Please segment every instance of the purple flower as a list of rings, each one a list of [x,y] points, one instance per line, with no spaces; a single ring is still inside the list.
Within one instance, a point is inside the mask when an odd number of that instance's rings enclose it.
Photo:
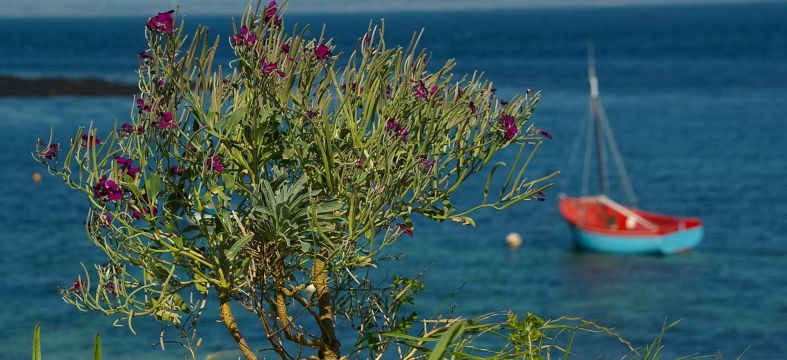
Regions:
[[[140,98],[136,100],[136,104],[140,113],[145,112],[150,112],[152,108],[151,104],[147,104],[142,98]]]
[[[167,121],[162,121],[157,124],[158,128],[164,130],[168,130],[177,129],[177,124],[173,123],[175,122]]]
[[[403,233],[408,235],[408,236],[412,237],[414,232],[412,227],[409,226],[405,224],[399,223],[401,224],[397,224],[398,229]]]
[[[509,101],[505,100],[500,100],[500,104],[503,106],[505,106],[509,104]]]
[[[135,202],[130,205],[130,209],[133,217],[137,220],[141,220],[144,215],[150,215],[148,214],[157,215],[157,205],[150,206],[151,201],[149,199],[147,194],[143,194],[142,199],[142,206]]]
[[[138,53],[138,61],[140,62],[144,62],[147,60],[148,60],[152,59],[152,55],[146,50]]]
[[[78,278],[74,280],[72,285],[68,290],[69,293],[73,293],[77,295],[81,295],[81,292],[84,290],[85,286],[84,282],[82,281],[81,277],[78,277]]]
[[[81,137],[81,147],[85,148],[89,148],[95,145],[101,144],[101,140],[96,136],[95,135],[83,134]]]
[[[392,89],[390,85],[386,85],[386,86],[385,90],[386,98],[391,99],[392,97]]]
[[[549,139],[553,139],[553,138],[552,134],[545,130],[537,129],[536,132],[541,135]]]
[[[272,62],[268,62],[264,59],[259,61],[262,69],[262,71],[265,76],[269,76],[275,73],[280,77],[285,77],[286,75],[283,71],[279,70],[278,65]]]
[[[355,82],[350,83],[350,86],[349,86],[352,91],[355,91],[359,89],[357,83]],[[362,94],[364,92],[365,88],[362,86],[361,85],[359,92],[360,93]]]
[[[57,154],[59,150],[59,145],[57,144],[50,144],[48,149],[42,153],[42,156],[47,159],[54,159]]]
[[[121,133],[127,135],[135,132],[134,126],[129,123],[124,123],[121,125],[121,129],[118,131]]]
[[[182,176],[184,173],[183,169],[181,168],[177,165],[172,165],[169,170],[170,174],[180,176]]]
[[[278,10],[277,2],[275,0],[271,0],[265,9],[264,20],[266,23],[271,22],[276,25],[281,25],[281,18],[277,16]]]
[[[123,123],[118,131],[118,135],[122,137],[125,136],[132,134],[144,134],[144,129],[141,125],[139,126],[135,129],[132,124],[127,123]]]
[[[177,129],[177,123],[174,122],[174,115],[168,111],[164,111],[159,114],[160,121],[157,124],[158,128],[165,130],[173,129]]]
[[[136,220],[141,220],[144,215],[157,215],[157,206],[149,206],[150,201],[146,193],[143,197],[143,202],[145,206],[141,206],[141,207],[137,204],[133,204],[130,206],[131,214]]]
[[[419,80],[418,83],[419,85],[415,86],[413,90],[413,94],[419,99],[423,100],[427,99],[428,95],[428,93],[423,82]]]
[[[112,280],[108,280],[104,285],[104,288],[110,292],[114,297],[117,297],[118,294],[116,289]]]
[[[93,190],[94,196],[100,198],[104,198],[109,201],[117,201],[122,199],[123,195],[122,190],[116,182],[112,180],[107,180],[105,175],[93,186]]]
[[[137,175],[141,172],[141,169],[137,167],[130,167],[126,172],[132,179],[136,179]]]
[[[371,48],[372,42],[372,35],[370,32],[366,32],[364,36],[362,41],[364,50],[368,50]]]
[[[514,116],[509,115],[505,114],[502,114],[499,121],[502,128],[505,132],[503,136],[504,141],[510,141],[514,139],[518,133],[518,128]]]
[[[214,171],[218,173],[222,173],[224,168],[224,166],[221,157],[217,155],[215,155],[207,159],[207,165],[211,167]]]
[[[399,122],[394,119],[389,119],[386,124],[386,129],[390,131],[394,131],[394,132],[398,130],[400,126]]]
[[[289,45],[286,43],[282,43],[280,47],[280,48],[282,52],[288,54],[290,51],[290,45]]]
[[[405,143],[408,141],[409,131],[400,123],[394,119],[389,119],[386,124],[386,130],[393,133],[401,139]]]
[[[435,161],[434,159],[430,159],[425,155],[421,155],[420,157],[422,165],[423,165],[426,173],[430,173],[434,167]]]
[[[119,156],[115,158],[115,160],[121,170],[126,170],[132,166],[133,160],[125,158],[121,156]]]
[[[515,125],[515,119],[513,116],[505,114],[502,114],[500,118],[500,120],[504,127],[510,127],[511,125]]]
[[[324,61],[331,57],[332,55],[331,51],[329,47],[323,44],[319,44],[314,50],[315,57],[320,61]]]
[[[171,35],[174,29],[174,21],[175,21],[173,16],[174,10],[169,10],[169,11],[157,14],[157,15],[150,17],[146,25],[147,28],[152,32],[157,32],[166,34]]]
[[[413,93],[418,99],[425,100],[430,96],[435,94],[438,90],[438,86],[435,85],[428,89],[427,88],[423,80],[418,80],[416,81],[412,80],[410,81],[416,84],[413,89]]]
[[[477,110],[476,106],[473,101],[469,103],[469,109],[470,107],[471,114],[476,114]]]
[[[140,209],[133,207],[132,206],[131,211],[132,217],[133,217],[137,220],[141,220],[144,214],[145,215],[151,214],[153,215],[157,215],[157,207],[153,206],[152,209],[149,207],[144,207]]]
[[[278,11],[277,4],[278,3],[274,0],[273,0],[269,2],[269,3],[266,7],[265,15],[268,17],[276,15]]]
[[[409,131],[403,127],[400,127],[397,131],[396,133],[404,143],[407,143],[408,141]]]
[[[256,36],[254,32],[250,32],[248,28],[244,24],[240,29],[240,33],[233,35],[232,40],[232,44],[236,46],[241,46],[254,45],[256,42]]]
[[[316,118],[319,114],[319,112],[314,110],[307,110],[307,112],[306,113],[309,118]]]

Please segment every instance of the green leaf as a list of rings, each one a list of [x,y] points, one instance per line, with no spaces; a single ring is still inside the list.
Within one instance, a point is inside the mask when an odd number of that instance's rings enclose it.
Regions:
[[[437,341],[440,339],[428,337],[418,337],[403,333],[398,333],[386,332],[386,333],[381,334],[385,336],[398,338],[415,341],[418,342],[426,342]]]
[[[101,360],[101,338],[99,333],[96,333],[94,340],[93,356],[93,360]]]
[[[157,173],[150,173],[150,175],[147,179],[145,183],[145,189],[150,199],[154,202],[158,195],[161,178]]]
[[[40,338],[40,324],[36,324],[34,331],[33,340],[33,350],[32,359],[35,360],[41,360]]]
[[[206,284],[202,282],[195,282],[194,285],[196,289],[200,294],[204,294],[207,293],[208,290]]]
[[[461,336],[464,331],[465,326],[467,322],[456,322],[443,333],[435,347],[429,355],[428,360],[438,360],[443,358],[448,351],[448,347],[459,337]]]
[[[205,206],[211,204],[212,202],[213,195],[212,192],[208,191],[204,192],[206,193],[201,194],[200,199],[200,200],[204,207]]]
[[[232,261],[240,251],[245,246],[252,240],[253,236],[254,235],[250,234],[243,237],[234,243],[229,250],[225,251],[225,255]]]
[[[174,236],[173,238],[173,242],[178,249],[182,249],[183,247],[183,238],[180,236]]]
[[[453,221],[461,223],[463,225],[475,227],[476,225],[473,219],[469,217],[465,216],[454,216],[450,218]]]
[[[231,190],[235,188],[235,180],[233,175],[228,173],[224,173],[223,175],[222,173],[222,180],[223,178],[224,185],[227,189]]]

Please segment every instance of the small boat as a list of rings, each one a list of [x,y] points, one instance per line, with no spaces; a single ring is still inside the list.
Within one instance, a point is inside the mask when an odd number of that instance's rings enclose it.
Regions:
[[[587,127],[585,163],[583,177],[583,194],[586,194],[589,181],[590,153],[595,152],[599,190],[599,194],[576,197],[561,195],[559,205],[560,213],[568,223],[578,246],[593,251],[623,254],[673,254],[687,251],[699,244],[703,235],[702,221],[697,218],[669,216],[644,211],[636,207],[636,198],[611,129],[609,127],[600,99],[592,49],[592,44],[589,44],[588,58],[589,68],[589,80],[591,93],[590,104],[592,120]],[[624,206],[608,197],[606,148],[609,147],[621,178],[624,190],[631,205]],[[591,150],[594,142],[596,151]]]

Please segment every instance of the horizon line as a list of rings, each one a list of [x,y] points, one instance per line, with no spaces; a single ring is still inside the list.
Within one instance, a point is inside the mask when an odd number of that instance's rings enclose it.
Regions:
[[[736,5],[787,4],[787,0],[694,0],[689,2],[680,0],[594,0],[590,2],[581,0],[555,0],[547,3],[529,1],[525,3],[516,4],[508,3],[500,5],[482,4],[446,4],[440,5],[416,4],[405,8],[371,4],[322,8],[315,5],[308,5],[304,7],[288,8],[285,13],[294,15],[345,14],[364,14],[379,13],[386,14],[409,13],[454,12],[509,10],[585,8],[622,8],[626,7],[695,6]],[[13,18],[17,19],[32,18],[95,18],[100,17],[113,18],[150,16],[149,12],[140,12],[74,13],[64,13],[12,13],[8,14],[0,13],[0,18]],[[232,16],[241,14],[245,6],[235,12],[220,12],[204,10],[184,12],[181,6],[181,15],[200,16]]]

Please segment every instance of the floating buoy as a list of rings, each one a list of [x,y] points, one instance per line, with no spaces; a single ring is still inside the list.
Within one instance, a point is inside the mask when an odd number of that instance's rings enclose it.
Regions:
[[[522,238],[518,233],[514,232],[508,234],[505,239],[507,245],[511,248],[519,248],[522,244]]]
[[[38,172],[34,172],[32,175],[32,181],[35,183],[40,183],[42,180],[42,175]]]

